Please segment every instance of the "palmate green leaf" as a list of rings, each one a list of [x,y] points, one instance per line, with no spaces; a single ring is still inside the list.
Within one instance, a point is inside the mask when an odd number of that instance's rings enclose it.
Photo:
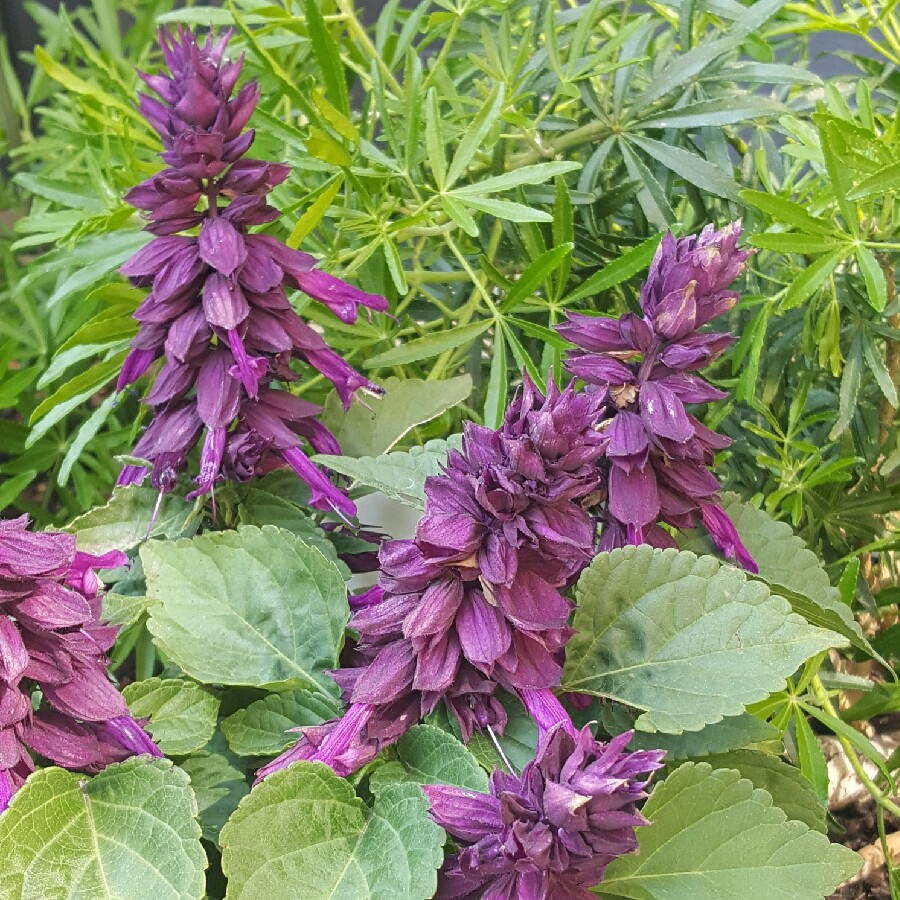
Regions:
[[[0,818],[0,900],[199,900],[203,897],[206,860],[200,841],[196,803],[186,775],[167,761],[138,757],[110,767],[92,778],[55,768],[39,770],[14,797],[8,810]]]
[[[710,100],[704,100],[652,115],[635,123],[642,128],[667,129],[673,128],[678,129],[729,125],[757,118],[776,116],[787,113],[789,109],[782,104],[764,97],[739,92],[733,96],[725,96]]]
[[[319,693],[304,691],[292,691],[271,694],[230,715],[222,721],[221,728],[231,751],[239,756],[275,756],[297,742],[299,735],[289,730],[299,726],[316,725],[339,714],[337,706],[328,698]]]
[[[192,506],[174,493],[165,495],[160,499],[159,492],[148,486],[132,485],[115,489],[112,497],[106,505],[95,508],[75,519],[62,529],[76,535],[78,548],[85,552],[99,555],[114,549],[125,551],[133,549],[150,537],[176,538],[182,536]],[[158,500],[160,500],[156,518],[151,527],[153,512]]]
[[[842,602],[838,589],[832,586],[828,574],[817,556],[787,523],[775,520],[764,511],[742,501],[738,495],[728,492],[722,498],[722,507],[734,523],[740,537],[759,568],[759,577],[765,581],[773,592],[786,598],[794,611],[816,626],[841,634],[857,647],[870,654],[875,653],[847,605]],[[681,540],[681,548],[699,554],[718,553],[709,536],[697,530]]]
[[[791,253],[807,255],[815,255],[835,250],[838,245],[834,239],[815,235],[800,234],[795,232],[767,232],[750,235],[749,242],[752,246],[781,253]]]
[[[501,312],[508,310],[534,293],[537,288],[546,282],[550,274],[556,270],[571,254],[574,245],[570,242],[557,245],[541,255],[530,264],[516,281],[508,292],[501,306]]]
[[[649,265],[662,238],[662,232],[644,241],[637,246],[627,251],[590,277],[578,288],[566,297],[566,303],[570,304],[585,297],[594,295],[623,282]]]
[[[810,214],[802,205],[786,198],[761,191],[742,190],[740,196],[742,201],[761,210],[777,221],[788,224],[805,234],[819,234],[823,236],[834,236],[834,229],[831,224]]]
[[[695,186],[714,195],[734,200],[738,199],[741,190],[735,180],[717,166],[694,153],[660,141],[630,133],[628,140],[656,160],[686,181]]]
[[[506,344],[502,329],[496,329],[491,350],[491,362],[483,415],[484,424],[490,428],[495,429],[501,427],[507,406],[509,387],[509,380],[507,376],[507,367]]]
[[[439,200],[442,208],[447,215],[468,234],[473,237],[477,237],[479,233],[479,227],[475,220],[466,208],[464,203],[448,194],[441,194]]]
[[[858,331],[851,344],[842,372],[839,393],[839,414],[837,420],[829,433],[829,438],[834,441],[848,428],[857,409],[857,400],[862,380],[863,363],[864,353],[862,340],[862,332]]]
[[[627,140],[620,136],[617,140],[630,179],[641,183],[642,187],[637,196],[638,201],[649,222],[655,227],[661,229],[674,227],[676,223],[676,216],[667,198],[665,190]]]
[[[355,457],[380,455],[390,450],[415,427],[433,419],[467,399],[473,389],[470,375],[462,375],[446,380],[433,380],[386,378],[381,385],[385,391],[384,397],[354,398],[349,410],[344,411],[336,394],[331,394],[326,403],[322,421],[336,437],[344,454]]]
[[[786,311],[792,309],[802,304],[820,289],[837,267],[852,251],[852,245],[841,245],[831,253],[817,259],[805,269],[799,275],[788,287],[780,304],[780,311]]]
[[[580,164],[574,161],[559,161],[525,166],[502,174],[456,188],[449,192],[450,195],[462,198],[471,196],[480,197],[484,195],[512,189],[524,185],[532,185],[543,184],[552,178],[581,168]]]
[[[854,200],[866,199],[872,196],[878,196],[895,192],[900,190],[900,162],[894,162],[862,180],[848,195],[849,199]]]
[[[159,601],[150,607],[148,626],[158,647],[189,676],[202,683],[240,685],[277,689],[312,688],[334,690],[327,672],[336,668],[348,616],[345,582],[334,563],[290,533],[271,526],[242,526],[236,531],[209,533],[187,541],[146,543],[141,550],[149,597]]]
[[[114,408],[116,397],[111,394],[95,409],[89,417],[80,427],[71,442],[61,464],[57,477],[57,484],[63,486],[67,484],[72,469],[79,461],[84,450],[103,426]]]
[[[686,763],[656,787],[642,811],[652,824],[636,830],[640,848],[637,855],[620,857],[609,866],[598,893],[601,897],[643,900],[755,900],[761,896],[775,900],[820,900],[861,867],[861,857],[843,846],[830,843],[825,835],[809,829],[803,822],[787,820],[784,812],[773,804],[771,795],[731,769],[713,770],[710,765]]]
[[[498,80],[494,85],[481,110],[468,127],[454,154],[453,158],[447,171],[445,187],[449,188],[460,178],[478,150],[483,146],[486,137],[496,122],[503,108],[505,97],[505,85]]]
[[[515,222],[552,222],[552,215],[544,210],[538,210],[520,203],[492,198],[480,197],[467,194],[463,195],[456,195],[456,199],[468,207],[487,213],[503,220]]]
[[[395,452],[375,457],[354,458],[343,456],[316,455],[313,461],[353,479],[354,483],[368,486],[404,504],[423,510],[425,503],[424,485],[428,476],[440,474],[442,465],[446,463],[448,448],[459,446],[459,437],[447,440],[435,439],[420,447],[412,447],[409,451]]]
[[[445,351],[471,343],[493,325],[493,319],[486,320],[455,326],[443,331],[433,333],[417,339],[403,343],[365,361],[363,365],[365,369],[387,368],[398,366],[431,358]]]
[[[757,750],[742,749],[732,752],[712,755],[703,760],[716,769],[736,769],[757,788],[762,788],[772,796],[775,805],[785,813],[788,819],[802,822],[814,831],[826,834],[826,805],[821,802],[811,784],[797,768],[786,763],[775,755]]]
[[[567,646],[563,688],[609,697],[644,711],[635,724],[640,730],[673,733],[690,732],[742,712],[745,706],[777,690],[802,662],[817,652],[842,643],[841,636],[812,626],[791,612],[786,600],[773,595],[762,582],[748,581],[740,570],[692,553],[641,546],[624,548],[598,555],[579,580],[576,591],[578,605],[574,621],[576,633]]]
[[[220,702],[219,697],[208,689],[186,679],[171,679],[152,678],[130,684],[122,691],[134,718],[150,718],[148,729],[161,750],[167,755],[176,756],[187,755],[204,747],[211,739],[215,730]]]
[[[486,793],[489,789],[487,775],[476,759],[461,741],[443,729],[430,725],[416,725],[400,739],[396,747],[399,760],[376,769],[370,780],[371,789],[377,794],[385,785],[407,780],[416,784],[446,784]]]
[[[228,880],[227,900],[297,900],[300,885],[304,900],[422,900],[433,897],[437,884],[437,870],[443,860],[444,832],[429,819],[426,796],[417,784],[398,783],[384,786],[371,809],[355,796],[352,786],[322,763],[299,763],[271,775],[244,800],[221,832],[222,866]]]

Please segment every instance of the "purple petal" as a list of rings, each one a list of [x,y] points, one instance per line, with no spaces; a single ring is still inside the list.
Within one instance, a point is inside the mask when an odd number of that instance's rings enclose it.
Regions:
[[[233,280],[218,273],[213,273],[206,277],[203,288],[203,309],[208,322],[227,331],[232,331],[248,316],[250,308],[242,290]]]
[[[692,437],[694,432],[681,401],[674,392],[659,382],[647,382],[641,387],[639,396],[641,417],[647,429],[651,434],[678,442],[683,443]]]
[[[247,260],[248,254],[243,237],[227,219],[218,216],[213,218],[207,218],[201,227],[198,246],[201,258],[223,276],[229,277]]]

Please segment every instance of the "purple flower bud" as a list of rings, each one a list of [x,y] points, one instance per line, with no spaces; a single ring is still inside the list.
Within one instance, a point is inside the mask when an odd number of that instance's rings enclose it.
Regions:
[[[647,777],[641,777],[661,767],[662,751],[624,752],[633,733],[623,734],[604,745],[594,740],[588,727],[577,733],[562,723],[551,728],[541,741],[536,758],[527,764],[519,778],[496,770],[490,780],[490,795],[439,784],[422,786],[430,802],[432,818],[452,836],[460,849],[448,857],[440,874],[438,896],[450,898],[487,897],[520,898],[567,898],[589,900],[594,896],[588,889],[599,883],[609,862],[638,848],[634,828],[647,823],[635,805],[646,797]]]
[[[704,525],[716,544],[722,551],[727,558],[736,560],[747,570],[755,574],[759,574],[759,568],[741,540],[731,519],[719,504],[713,503],[702,506],[702,518]]]

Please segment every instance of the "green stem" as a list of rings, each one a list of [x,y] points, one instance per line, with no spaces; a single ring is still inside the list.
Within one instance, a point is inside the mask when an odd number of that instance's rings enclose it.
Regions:
[[[845,753],[852,768],[859,779],[870,793],[878,806],[900,818],[900,807],[888,798],[882,790],[865,771],[854,749],[848,740],[840,735],[835,734]],[[837,711],[832,704],[829,696],[818,675],[811,680],[811,686],[816,697],[827,713],[835,718],[840,718]]]
[[[353,2],[353,0],[336,0],[339,9],[346,18],[348,29],[363,47],[365,55],[370,59],[374,60],[391,89],[398,97],[402,96],[403,91],[399,83],[371,41],[365,28],[357,17]]]
[[[156,649],[152,641],[152,637],[145,622],[138,637],[135,649],[135,677],[137,681],[142,681],[153,677],[156,663]]]

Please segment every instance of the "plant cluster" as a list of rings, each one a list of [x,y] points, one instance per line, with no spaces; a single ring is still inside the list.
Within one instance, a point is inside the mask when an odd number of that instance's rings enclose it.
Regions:
[[[1,231],[0,319],[0,805],[0,899],[45,900],[48,890],[102,897],[531,900],[788,896],[821,900],[860,869],[860,859],[835,841],[821,733],[832,732],[872,798],[883,844],[900,760],[884,758],[855,724],[897,708],[896,539],[900,306],[896,293],[900,24],[890,4],[827,6],[725,0],[648,6],[539,0],[389,0],[370,26],[350,0],[249,0],[173,9],[170,0],[129,0],[125,30],[113,5],[99,0],[71,11],[32,10],[44,34],[29,84],[21,86],[0,43],[0,139],[7,143],[9,231]],[[815,36],[851,33],[869,49],[846,57],[855,75],[822,80],[812,71]]]

